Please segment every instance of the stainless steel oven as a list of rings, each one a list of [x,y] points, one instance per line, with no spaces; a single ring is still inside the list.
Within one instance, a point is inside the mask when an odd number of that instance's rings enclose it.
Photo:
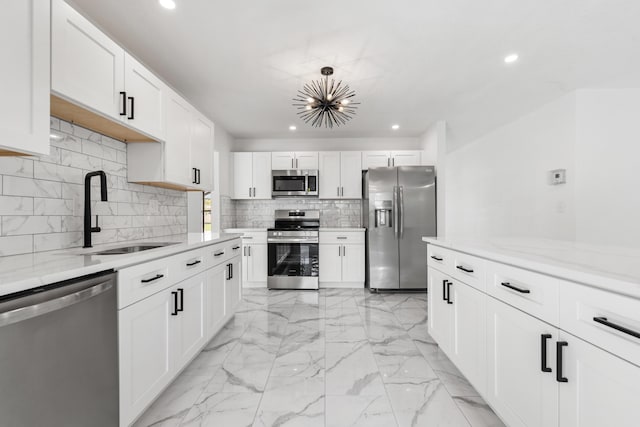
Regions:
[[[272,197],[318,197],[318,170],[274,170],[272,173]]]
[[[319,211],[285,211],[277,210],[276,215],[276,221],[275,228],[268,230],[268,278],[267,282],[270,289],[319,289]]]

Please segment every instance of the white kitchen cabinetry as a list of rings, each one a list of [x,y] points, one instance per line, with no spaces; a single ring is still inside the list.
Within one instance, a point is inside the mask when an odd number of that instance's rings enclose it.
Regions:
[[[415,150],[406,150],[404,151],[366,151],[362,153],[362,170],[367,170],[374,167],[414,166],[421,166],[421,151]]]
[[[240,247],[239,239],[179,254],[123,269],[118,272],[119,290],[119,321],[120,409],[120,426],[130,425],[153,401],[174,378],[198,353],[234,313],[242,297],[239,275],[241,275],[241,260],[238,252],[233,251],[217,260],[214,253],[226,252],[227,247]]]
[[[560,331],[559,342],[568,344],[562,348],[562,374],[568,381],[560,385],[560,427],[596,427],[605,426],[628,427],[637,426],[640,419],[640,406],[638,402],[640,395],[640,368],[574,336],[562,331]]]
[[[122,111],[126,113],[120,117],[131,126],[158,139],[164,139],[164,125],[165,121],[163,116],[165,99],[164,92],[165,85],[161,80],[129,54],[125,52],[124,59],[124,93],[120,102],[126,102]]]
[[[509,426],[519,427],[524,426],[532,427],[537,426],[553,427],[558,425],[558,383],[556,382],[555,345],[558,339],[558,330],[551,326],[533,317],[488,296],[487,301],[487,401]],[[546,354],[545,368],[552,371],[543,373],[543,354]],[[543,342],[547,351],[543,353]]]
[[[319,152],[319,199],[360,199],[362,195],[361,152]]]
[[[39,0],[20,0],[3,3],[0,18],[0,49],[4,57],[2,68],[2,81],[0,85],[3,101],[0,105],[0,155],[49,155],[50,104],[49,100],[50,86],[50,2]]]
[[[234,184],[233,198],[238,200],[245,199],[271,199],[271,153],[267,152],[237,152],[233,154],[233,168]]]
[[[268,256],[268,247],[266,243],[254,243],[243,240],[243,287],[266,287],[267,282],[268,268],[267,264]]]
[[[192,109],[191,120],[190,161],[190,167],[195,175],[195,188],[204,191],[209,191],[213,189],[213,163],[214,141],[214,124],[201,114]]]
[[[319,256],[319,275],[320,287],[328,288],[329,287],[360,288],[364,286],[365,274],[364,270],[365,266],[365,257],[364,232],[357,231],[339,232],[326,232],[320,231]]]
[[[301,170],[318,170],[318,152],[274,152],[270,154],[272,155],[271,164],[272,170],[288,170],[292,169]]]

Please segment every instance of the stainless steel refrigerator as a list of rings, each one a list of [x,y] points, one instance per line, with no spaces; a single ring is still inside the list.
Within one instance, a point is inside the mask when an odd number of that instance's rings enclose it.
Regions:
[[[436,236],[436,181],[435,168],[431,166],[402,166],[390,168],[373,168],[363,174],[364,186],[363,216],[367,239],[366,273],[368,286],[373,290],[384,289],[427,289],[427,245],[421,240],[423,236]]]

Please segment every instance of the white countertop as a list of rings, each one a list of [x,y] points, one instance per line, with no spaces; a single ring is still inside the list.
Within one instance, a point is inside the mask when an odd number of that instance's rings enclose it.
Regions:
[[[232,228],[228,229],[225,229],[224,232],[227,233],[237,233],[258,232],[266,232],[268,228]]]
[[[355,227],[320,227],[319,232],[362,232],[366,230],[365,228]],[[268,228],[232,228],[223,230],[227,233],[236,233],[259,232],[266,232]]]
[[[348,227],[321,227],[319,232],[363,232],[367,229],[364,228]]]
[[[424,237],[421,239],[430,244],[459,251],[494,261],[511,265],[572,281],[630,296],[640,299],[640,249],[601,245],[546,239],[520,238],[495,238],[483,240],[473,240]]]
[[[100,245],[87,249],[78,248],[21,255],[0,257],[0,296],[22,291],[57,282],[112,269],[116,270],[194,249],[238,238],[240,234],[216,233],[189,233],[185,234]],[[153,243],[156,242],[176,242],[176,244],[131,254],[117,255],[90,255],[94,252],[139,243]]]

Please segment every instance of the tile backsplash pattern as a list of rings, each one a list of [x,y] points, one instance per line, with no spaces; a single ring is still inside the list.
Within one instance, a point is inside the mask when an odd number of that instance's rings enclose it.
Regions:
[[[236,217],[232,227],[243,228],[268,228],[274,226],[274,212],[278,209],[317,209],[321,211],[321,227],[361,227],[362,221],[362,202],[358,200],[329,200],[307,199],[275,199],[273,200],[240,200],[231,202],[234,206],[228,209]]]
[[[108,202],[99,202],[99,178],[93,178],[92,202],[93,224],[97,213],[102,231],[92,235],[94,244],[115,242],[185,233],[187,229],[187,201],[185,192],[127,183],[127,159],[126,144],[64,121],[51,117],[51,132],[59,137],[51,138],[51,155],[39,157],[0,157],[0,256],[37,252],[83,246],[84,178],[86,173],[96,170],[104,170],[108,179]]]
[[[230,197],[226,196],[220,196],[220,226],[222,231],[229,228],[234,228],[236,223],[236,216],[235,203]]]

